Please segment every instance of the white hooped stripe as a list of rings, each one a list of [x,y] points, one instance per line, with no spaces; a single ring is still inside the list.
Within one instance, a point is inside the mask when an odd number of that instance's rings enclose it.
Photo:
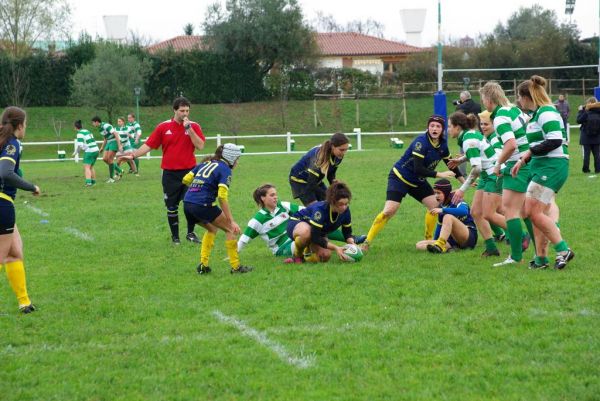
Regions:
[[[266,334],[248,326],[244,322],[232,317],[228,316],[217,310],[216,310],[211,313],[220,321],[236,328],[244,335],[253,339],[277,354],[278,357],[285,362],[295,367],[303,369],[311,367],[315,364],[315,360],[314,356],[305,357],[303,356],[298,357],[294,356],[287,351],[284,346],[268,338]]]

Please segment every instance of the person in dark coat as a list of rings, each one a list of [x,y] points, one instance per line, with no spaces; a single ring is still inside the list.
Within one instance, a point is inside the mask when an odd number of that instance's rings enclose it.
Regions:
[[[475,102],[471,99],[471,95],[469,91],[464,91],[460,93],[460,101],[456,102],[456,111],[462,111],[465,115],[472,114],[478,115],[481,111],[481,106]]]
[[[590,154],[592,154],[594,159],[594,173],[600,174],[600,103],[596,98],[592,97],[586,100],[586,106],[580,106],[577,117],[577,123],[581,124],[580,129],[580,144],[583,148],[583,164],[582,171],[585,173],[590,173]]]

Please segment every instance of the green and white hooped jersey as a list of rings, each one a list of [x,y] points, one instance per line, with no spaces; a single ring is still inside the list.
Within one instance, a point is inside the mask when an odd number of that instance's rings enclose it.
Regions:
[[[487,141],[481,132],[473,130],[463,131],[458,138],[458,143],[466,156],[471,166],[481,166],[482,170],[489,174],[493,174],[493,170],[496,160],[496,152],[492,145]]]
[[[545,105],[538,108],[529,122],[527,126],[526,134],[530,147],[538,145],[545,140],[550,139],[562,139],[562,145],[544,155],[532,155],[532,158],[540,158],[544,157],[557,158],[569,158],[567,138],[563,121],[560,114],[553,105]]]
[[[492,118],[495,131],[499,136],[503,144],[514,137],[517,143],[517,147],[507,161],[518,161],[521,155],[529,149],[529,144],[527,140],[526,133],[527,116],[516,106],[497,106],[492,114]]]
[[[107,123],[101,123],[99,127],[99,131],[101,135],[105,138],[106,138],[107,142],[114,142],[115,140],[115,132],[116,132],[115,128],[111,125]]]
[[[94,138],[93,134],[89,131],[85,129],[82,129],[77,132],[77,150],[82,149],[86,153],[92,153],[99,152],[99,148]]]
[[[134,141],[139,134],[141,137],[142,132],[140,124],[136,121],[132,122],[134,123],[127,123],[126,125],[129,130],[130,139]]]
[[[287,235],[286,231],[287,225],[290,215],[295,213],[303,207],[287,202],[278,202],[276,209],[272,213],[268,210],[264,208],[260,209],[253,218],[249,221],[248,225],[241,236],[238,242],[238,252],[251,240],[259,236],[267,243],[274,256],[281,246],[290,240]]]
[[[128,127],[126,126],[122,126],[124,127],[117,127],[116,130],[118,132],[120,141],[122,146],[124,149],[130,147],[131,147],[130,141],[129,138],[129,134],[130,132]]]

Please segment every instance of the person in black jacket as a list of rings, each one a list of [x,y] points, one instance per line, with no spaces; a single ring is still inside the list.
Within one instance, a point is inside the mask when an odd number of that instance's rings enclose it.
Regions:
[[[456,111],[462,111],[465,115],[472,114],[478,115],[481,111],[481,106],[475,102],[471,99],[471,95],[469,91],[464,91],[460,93],[460,100],[454,102],[456,107]]]
[[[590,173],[590,152],[593,156],[594,160],[594,171],[596,174],[600,173],[600,103],[596,98],[592,97],[587,99],[585,107],[580,105],[577,117],[577,123],[581,124],[580,129],[580,144],[583,148],[583,165],[582,169],[583,173]]]

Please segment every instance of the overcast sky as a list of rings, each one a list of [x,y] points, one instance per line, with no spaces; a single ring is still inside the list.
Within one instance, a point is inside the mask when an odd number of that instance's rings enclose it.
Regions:
[[[73,33],[75,37],[80,31],[85,30],[93,35],[106,36],[102,15],[128,15],[128,30],[154,41],[159,41],[183,34],[183,26],[191,22],[195,27],[195,33],[200,34],[200,26],[205,16],[207,6],[215,0],[199,0],[168,2],[161,0],[101,0],[97,1],[81,0],[70,0],[73,10],[74,22]],[[331,0],[298,0],[307,21],[314,20],[318,11],[333,15],[336,21],[341,24],[354,20],[365,20],[369,18],[381,23],[385,26],[384,38],[395,40],[407,40],[400,16],[400,9],[425,8],[426,13],[421,45],[427,45],[437,42],[437,0],[369,0],[365,1]],[[560,22],[569,21],[569,16],[565,15],[565,0],[442,0],[442,33],[444,38],[456,39],[466,36],[476,37],[480,33],[490,33],[498,22],[504,22],[521,7],[528,7],[537,3],[542,4],[544,8],[554,10]],[[595,35],[599,30],[599,8],[600,0],[576,0],[575,10],[570,19],[578,26],[583,38]],[[224,4],[225,0],[217,0]]]

